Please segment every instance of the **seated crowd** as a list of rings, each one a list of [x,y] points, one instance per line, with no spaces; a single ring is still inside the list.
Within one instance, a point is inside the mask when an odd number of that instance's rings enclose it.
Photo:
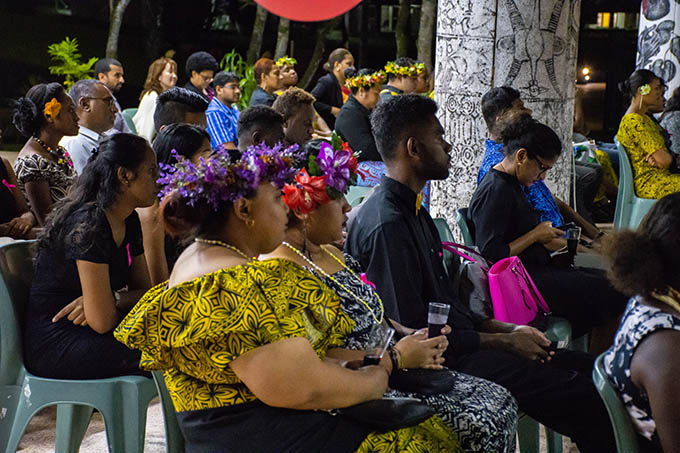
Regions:
[[[177,63],[164,56],[150,65],[131,134],[115,96],[125,81],[121,62],[105,58],[95,65],[95,79],[77,81],[67,93],[59,83],[36,84],[17,103],[12,122],[28,139],[13,164],[0,160],[0,236],[37,240],[36,277],[32,283],[23,335],[25,367],[38,376],[65,379],[96,379],[162,370],[189,452],[234,451],[514,452],[519,411],[571,438],[582,452],[616,452],[612,425],[591,377],[595,355],[605,351],[605,370],[623,398],[645,451],[677,452],[680,439],[675,409],[680,398],[673,353],[680,336],[680,284],[677,277],[680,213],[680,162],[671,145],[671,137],[651,114],[663,112],[665,82],[649,71],[637,70],[621,87],[632,99],[616,138],[629,154],[638,196],[659,199],[637,231],[621,231],[608,236],[552,193],[543,180],[559,158],[564,145],[552,129],[533,118],[513,87],[496,87],[482,97],[481,110],[490,134],[467,216],[477,251],[491,263],[518,255],[554,314],[569,321],[575,336],[590,335],[590,352],[554,348],[541,327],[503,322],[474,310],[454,286],[442,259],[442,239],[422,199],[429,181],[448,179],[452,148],[437,117],[438,105],[429,97],[426,66],[406,57],[387,63],[384,70],[356,69],[351,52],[338,48],[329,54],[325,74],[310,93],[296,86],[295,58],[259,59],[255,65],[256,86],[247,109],[238,111],[242,88],[238,74],[222,71],[210,53],[200,51],[187,58],[185,88],[177,87]],[[610,259],[610,271],[560,265],[550,255],[566,245],[563,229],[570,221],[582,227],[591,245]],[[352,412],[380,398],[411,398],[429,411],[421,419],[379,427]],[[450,305],[448,319],[437,335],[428,336],[428,303],[435,301]],[[381,361],[366,365],[375,330],[394,331]],[[345,197],[354,185],[376,186],[348,221],[351,207]],[[427,389],[399,384],[406,370],[426,381],[437,376],[448,384]]]

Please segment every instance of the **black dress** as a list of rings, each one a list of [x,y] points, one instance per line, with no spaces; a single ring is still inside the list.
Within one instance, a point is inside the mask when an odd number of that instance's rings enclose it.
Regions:
[[[331,73],[320,78],[310,93],[317,99],[313,106],[328,125],[332,131],[335,126],[336,118],[331,112],[332,107],[340,108],[343,104],[342,90],[336,77]]]
[[[126,231],[122,244],[119,248],[114,241],[109,223],[102,208],[90,204],[79,208],[64,223],[63,250],[40,248],[36,260],[36,267],[27,310],[24,332],[24,357],[27,369],[38,376],[65,379],[95,379],[140,373],[138,366],[140,352],[129,348],[114,339],[112,333],[99,334],[87,326],[77,326],[65,317],[53,324],[52,319],[63,307],[83,295],[75,260],[109,264],[110,288],[114,291],[124,288],[129,282],[131,275],[131,258],[143,254],[141,225],[137,213],[133,212],[125,221]]]
[[[348,142],[353,151],[361,153],[358,158],[359,161],[383,161],[379,153],[378,153],[374,137],[371,131],[369,115],[370,112],[352,95],[342,107],[335,123],[335,130],[344,140]]]
[[[253,92],[250,99],[249,104],[249,108],[258,105],[264,105],[268,107],[272,106],[276,98],[276,96],[265,91],[265,90],[258,86]]]
[[[8,222],[19,215],[15,200],[9,183],[8,171],[2,159],[0,159],[0,224]]]
[[[605,272],[598,269],[579,268],[574,270],[558,266],[551,261],[550,252],[540,243],[534,243],[522,252],[519,256],[553,313],[569,320],[576,336],[587,332],[591,327],[601,325],[624,311],[628,299],[613,289],[606,277]],[[540,212],[533,209],[529,203],[516,177],[492,168],[480,184],[470,202],[469,213],[475,232],[475,243],[484,257],[493,262],[509,256],[509,243],[529,232],[540,223]]]

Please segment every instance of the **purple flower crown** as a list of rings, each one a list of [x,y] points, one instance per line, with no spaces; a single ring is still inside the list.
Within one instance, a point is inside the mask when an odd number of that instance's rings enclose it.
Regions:
[[[310,152],[306,157],[306,161],[303,166],[308,170],[309,175],[314,176],[325,176],[326,191],[331,199],[337,199],[346,194],[350,186],[356,185],[358,164],[357,157],[359,153],[355,154],[348,144],[341,139],[334,131],[330,143],[325,141],[321,144],[318,153]]]
[[[296,144],[286,148],[280,143],[271,148],[263,144],[252,146],[241,154],[233,150],[228,151],[222,147],[217,149],[206,159],[202,157],[195,164],[179,154],[173,149],[171,153],[177,162],[173,165],[159,164],[162,176],[156,181],[163,186],[158,196],[162,199],[169,194],[176,191],[192,206],[199,201],[205,202],[217,211],[223,202],[233,202],[241,198],[253,196],[262,181],[268,180],[281,190],[286,183],[292,181],[300,166],[299,162],[305,157]]]

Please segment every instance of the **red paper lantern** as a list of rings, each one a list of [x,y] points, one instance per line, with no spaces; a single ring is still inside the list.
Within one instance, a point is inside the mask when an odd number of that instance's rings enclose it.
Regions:
[[[330,19],[342,14],[349,10],[358,4],[362,0],[254,0],[260,5],[273,14],[295,21],[322,21]]]

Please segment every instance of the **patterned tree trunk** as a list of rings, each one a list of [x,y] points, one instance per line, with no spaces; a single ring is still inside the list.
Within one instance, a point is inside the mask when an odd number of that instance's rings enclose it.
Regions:
[[[106,48],[106,58],[117,58],[118,43],[123,16],[125,11],[131,0],[109,0],[110,25]]]
[[[574,86],[579,28],[580,0],[439,0],[437,22],[435,98],[440,107],[438,115],[446,131],[447,138],[453,146],[451,173],[447,180],[434,182],[431,212],[434,217],[445,217],[453,227],[455,210],[467,206],[476,188],[476,179],[485,149],[486,127],[481,114],[480,102],[482,95],[492,87],[508,85],[518,89],[525,104],[532,109],[535,118],[547,124],[557,132],[563,142],[563,153],[557,164],[548,174],[547,182],[556,197],[568,201],[573,157],[571,150]]]
[[[678,69],[680,62],[680,11],[678,7],[678,1],[666,0],[659,0],[655,1],[643,1],[641,5],[641,13],[639,26],[637,68],[644,68],[652,70],[655,74],[663,78],[668,86],[668,95],[670,95],[676,87],[680,86],[680,75]]]

